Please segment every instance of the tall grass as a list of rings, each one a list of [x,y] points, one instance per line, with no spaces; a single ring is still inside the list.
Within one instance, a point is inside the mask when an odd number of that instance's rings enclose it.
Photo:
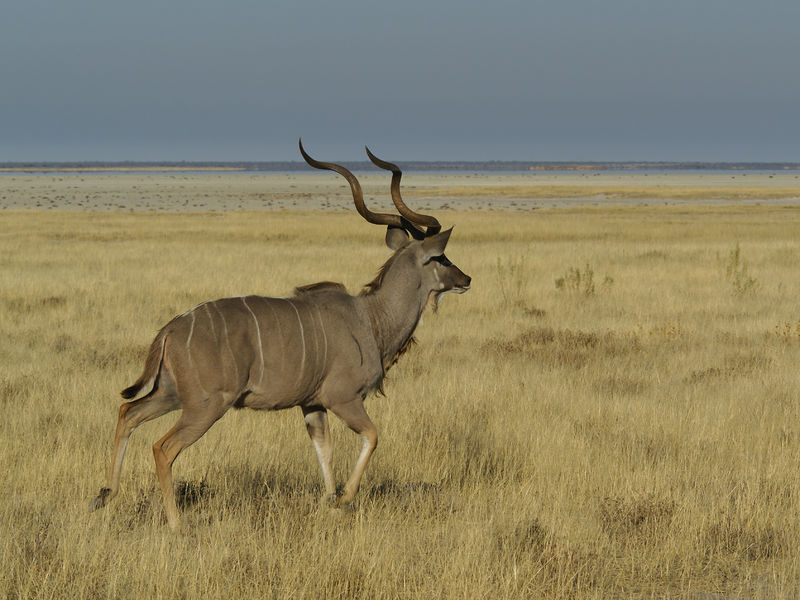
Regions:
[[[337,279],[354,291],[370,279],[387,255],[380,231],[348,213],[103,214],[62,212],[0,212],[0,466],[6,475],[0,493],[0,596],[11,598],[263,597],[268,598],[607,598],[611,597],[788,598],[800,596],[800,339],[793,326],[800,320],[799,209],[755,206],[734,208],[590,208],[517,214],[446,212],[440,220],[457,224],[447,255],[474,278],[470,293],[445,299],[437,315],[426,315],[415,346],[390,373],[385,396],[367,401],[381,439],[352,510],[322,507],[321,476],[299,412],[230,412],[175,462],[174,472],[186,528],[176,535],[166,528],[149,446],[171,426],[176,413],[139,427],[129,443],[120,495],[101,512],[87,514],[88,501],[105,481],[120,390],[138,376],[147,345],[165,320],[206,299],[242,293],[287,294],[296,284]],[[552,283],[578,264],[614,277],[602,294],[566,294]],[[746,294],[733,294],[719,263],[734,247],[759,284]],[[336,474],[342,482],[360,449],[357,437],[334,421]]]

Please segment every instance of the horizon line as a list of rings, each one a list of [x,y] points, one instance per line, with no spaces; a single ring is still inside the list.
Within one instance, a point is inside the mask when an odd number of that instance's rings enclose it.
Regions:
[[[721,161],[611,160],[574,161],[564,160],[542,161],[518,160],[413,160],[409,161],[395,161],[403,170],[414,171],[502,171],[607,170],[645,170],[649,169],[670,170],[800,170],[800,161]],[[0,161],[0,172],[19,171],[80,171],[95,170],[99,171],[140,170],[207,170],[256,172],[316,171],[303,161],[291,160],[270,160],[266,161],[234,160],[217,161],[213,160],[117,160],[111,161],[82,160],[78,161]],[[355,171],[374,170],[374,166],[368,161],[341,161],[342,165]]]

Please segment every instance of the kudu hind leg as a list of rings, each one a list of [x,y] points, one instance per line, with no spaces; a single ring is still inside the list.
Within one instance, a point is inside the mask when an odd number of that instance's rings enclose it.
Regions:
[[[323,408],[307,408],[303,407],[302,410],[308,433],[314,447],[323,476],[326,497],[326,501],[333,502],[336,498],[335,484],[332,472],[332,443],[327,415],[327,411]]]
[[[330,408],[340,418],[355,432],[359,434],[363,441],[362,448],[352,472],[345,486],[339,499],[339,504],[348,504],[353,500],[359,488],[360,482],[371,456],[375,449],[378,441],[377,430],[364,409],[363,400],[359,398],[343,405],[336,405]]]
[[[107,483],[107,487],[101,488],[99,495],[90,502],[89,511],[93,511],[103,507],[113,498],[117,496],[123,461],[129,438],[133,430],[142,423],[161,416],[180,407],[179,400],[173,395],[161,394],[157,393],[120,405],[111,462]]]
[[[167,520],[171,529],[177,529],[180,520],[172,482],[171,468],[174,461],[181,452],[199,439],[225,412],[211,411],[210,408],[216,404],[212,400],[206,410],[187,411],[185,407],[181,416],[173,427],[159,440],[153,446],[153,452],[159,484],[162,493]]]

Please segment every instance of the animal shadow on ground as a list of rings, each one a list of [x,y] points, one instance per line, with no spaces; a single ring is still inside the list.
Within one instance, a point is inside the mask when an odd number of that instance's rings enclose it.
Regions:
[[[175,492],[176,502],[180,510],[185,510],[194,506],[213,495],[210,487],[204,479],[197,482],[193,481],[178,481],[175,487]]]
[[[398,481],[391,479],[386,479],[362,490],[364,501],[376,504],[391,504],[400,505],[408,509],[418,509],[426,512],[430,511],[437,512],[451,512],[455,510],[453,497],[446,492],[442,484],[411,481]]]
[[[155,486],[148,489],[140,489],[130,504],[121,510],[123,528],[127,530],[133,530],[153,521],[153,519],[159,520],[163,517],[162,512],[162,499],[160,490]],[[214,492],[205,480],[195,481],[187,481],[181,480],[175,483],[175,494],[177,505],[182,512],[198,505],[212,496]]]
[[[424,482],[400,482],[389,479],[376,484],[366,491],[365,496],[376,499],[380,498],[393,497],[397,499],[406,498],[413,494],[436,495],[440,493],[441,489],[441,485]]]
[[[238,480],[235,495],[239,500],[246,499],[257,507],[255,514],[266,515],[277,509],[292,507],[296,510],[309,514],[315,511],[322,493],[322,489],[307,489],[295,479],[244,469]],[[386,479],[361,490],[356,505],[364,506],[395,505],[414,512],[451,512],[455,510],[453,498],[445,492],[442,484]],[[155,519],[161,518],[161,494],[157,487],[141,491],[125,511],[124,528],[130,530],[135,529]],[[214,485],[202,480],[180,480],[175,483],[176,502],[182,514],[189,513],[198,508],[215,496]],[[355,505],[338,507],[346,513],[356,510]],[[214,515],[207,515],[212,520]]]

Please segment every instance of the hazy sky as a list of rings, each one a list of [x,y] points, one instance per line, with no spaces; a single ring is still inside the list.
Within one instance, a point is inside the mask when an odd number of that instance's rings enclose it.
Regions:
[[[0,13],[0,161],[153,160],[299,160],[297,137],[302,135],[310,152],[325,160],[362,159],[364,143],[380,155],[393,160],[649,160],[800,161],[800,2],[796,0],[549,0],[215,0],[69,0],[6,0]]]

